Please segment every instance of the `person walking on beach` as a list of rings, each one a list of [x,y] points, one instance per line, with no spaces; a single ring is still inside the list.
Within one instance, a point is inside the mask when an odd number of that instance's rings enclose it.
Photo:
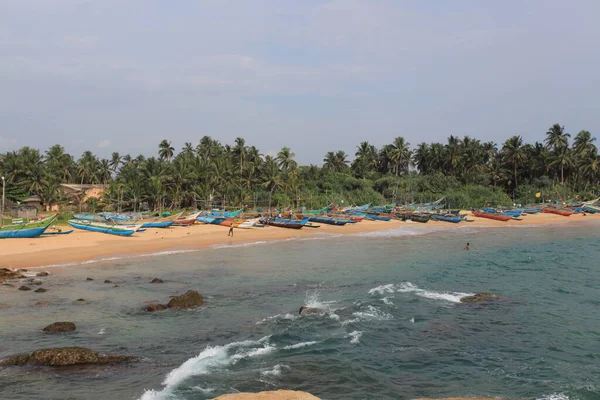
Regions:
[[[234,229],[233,225],[231,225],[229,230],[228,235],[229,236],[233,237],[233,233]]]
[[[465,247],[464,250],[466,251],[470,250],[470,244],[471,243],[467,242]]]

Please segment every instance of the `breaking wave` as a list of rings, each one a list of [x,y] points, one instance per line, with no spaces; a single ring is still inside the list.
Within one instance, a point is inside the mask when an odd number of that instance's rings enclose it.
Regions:
[[[436,300],[441,300],[449,302],[458,303],[462,297],[473,295],[475,293],[451,292],[445,292],[422,289],[410,282],[405,282],[398,284],[387,284],[378,286],[369,290],[369,295],[383,295],[389,293],[413,293],[421,297]]]

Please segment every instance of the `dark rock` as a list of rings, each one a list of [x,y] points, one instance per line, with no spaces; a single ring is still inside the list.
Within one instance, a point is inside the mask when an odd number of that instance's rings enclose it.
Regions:
[[[114,283],[112,281],[107,279],[107,280],[104,281],[105,285],[106,284]]]
[[[23,273],[24,272],[28,272],[28,270],[23,268],[19,268],[21,269],[17,269],[17,272]]]
[[[299,315],[314,314],[321,314],[325,312],[323,309],[315,307],[310,307],[302,306],[299,310]]]
[[[28,291],[33,290],[27,286],[21,286],[17,289],[23,291]]]
[[[87,276],[86,281],[93,281],[93,279],[89,277],[88,278]]]
[[[113,287],[118,287],[120,286],[115,284]]]
[[[462,297],[460,300],[461,303],[478,303],[501,299],[501,297],[500,297],[488,292],[479,292],[474,295]]]
[[[49,325],[44,328],[43,329],[44,332],[52,333],[71,332],[76,330],[76,325],[72,322],[56,322]]]
[[[102,355],[95,351],[89,349],[78,347],[67,347],[63,348],[50,348],[37,350],[30,354],[18,355],[0,361],[0,366],[10,366],[29,365],[50,366],[87,365],[110,364],[134,360],[134,357],[121,355],[113,356]]]
[[[0,282],[3,282],[9,280],[25,278],[24,277],[19,271],[12,270],[7,268],[0,268]]]
[[[47,289],[43,288],[39,288],[33,291],[36,293],[43,293],[47,292]]]
[[[204,303],[204,299],[198,292],[193,290],[189,290],[189,291],[182,295],[172,297],[167,305],[168,308],[194,308],[200,306]]]
[[[85,299],[81,298],[80,298],[75,301],[77,302],[85,302]]]
[[[36,275],[37,277],[41,277],[48,276],[49,274],[48,272],[44,271],[40,272],[39,271]]]
[[[39,285],[38,286],[43,284],[43,282],[39,280],[35,280],[31,282],[31,284],[35,285]]]
[[[14,287],[14,285],[9,283],[3,282],[2,285],[9,287]]]
[[[43,307],[51,305],[49,301],[39,301],[33,304],[33,306],[39,307]]]
[[[158,278],[154,278],[150,283],[164,283],[164,281],[163,280]]]
[[[151,312],[163,310],[167,309],[167,306],[162,304],[150,304],[144,309],[148,312]]]

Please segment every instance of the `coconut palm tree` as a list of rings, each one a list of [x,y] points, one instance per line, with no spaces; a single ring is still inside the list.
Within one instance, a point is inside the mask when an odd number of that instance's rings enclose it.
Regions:
[[[521,136],[514,136],[508,139],[507,139],[503,146],[502,150],[505,160],[513,167],[514,187],[518,187],[518,169],[520,165],[522,165],[525,160],[527,155],[524,147],[523,146],[523,141]]]
[[[122,162],[122,158],[119,153],[120,152],[112,152],[111,156],[110,165],[111,169],[113,173],[116,173],[118,169]]]
[[[561,127],[559,124],[553,124],[546,133],[546,137],[545,142],[547,146],[553,150],[556,150],[564,147],[568,147],[568,141],[570,137],[570,134],[564,132],[564,126]]]
[[[174,147],[172,147],[171,142],[170,142],[165,139],[163,139],[159,145],[159,150],[158,154],[160,159],[166,161],[170,161],[174,154]]]
[[[276,160],[277,165],[284,173],[288,173],[288,172],[297,168],[297,163],[294,159],[295,155],[288,147],[284,147],[278,152]]]

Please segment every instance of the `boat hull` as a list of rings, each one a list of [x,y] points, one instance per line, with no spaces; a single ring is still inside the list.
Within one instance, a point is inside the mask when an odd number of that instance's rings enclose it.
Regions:
[[[549,208],[543,208],[542,211],[546,213],[550,213],[563,216],[569,216],[573,214],[575,212],[561,210],[557,209]]]
[[[140,225],[136,226],[118,225],[112,226],[101,224],[88,223],[90,221],[81,221],[69,220],[68,222],[70,226],[77,229],[114,235],[119,236],[130,236],[142,227]]]
[[[491,219],[500,221],[504,222],[508,221],[512,219],[513,218],[505,215],[495,214],[484,212],[472,211],[473,215],[477,217]]]

